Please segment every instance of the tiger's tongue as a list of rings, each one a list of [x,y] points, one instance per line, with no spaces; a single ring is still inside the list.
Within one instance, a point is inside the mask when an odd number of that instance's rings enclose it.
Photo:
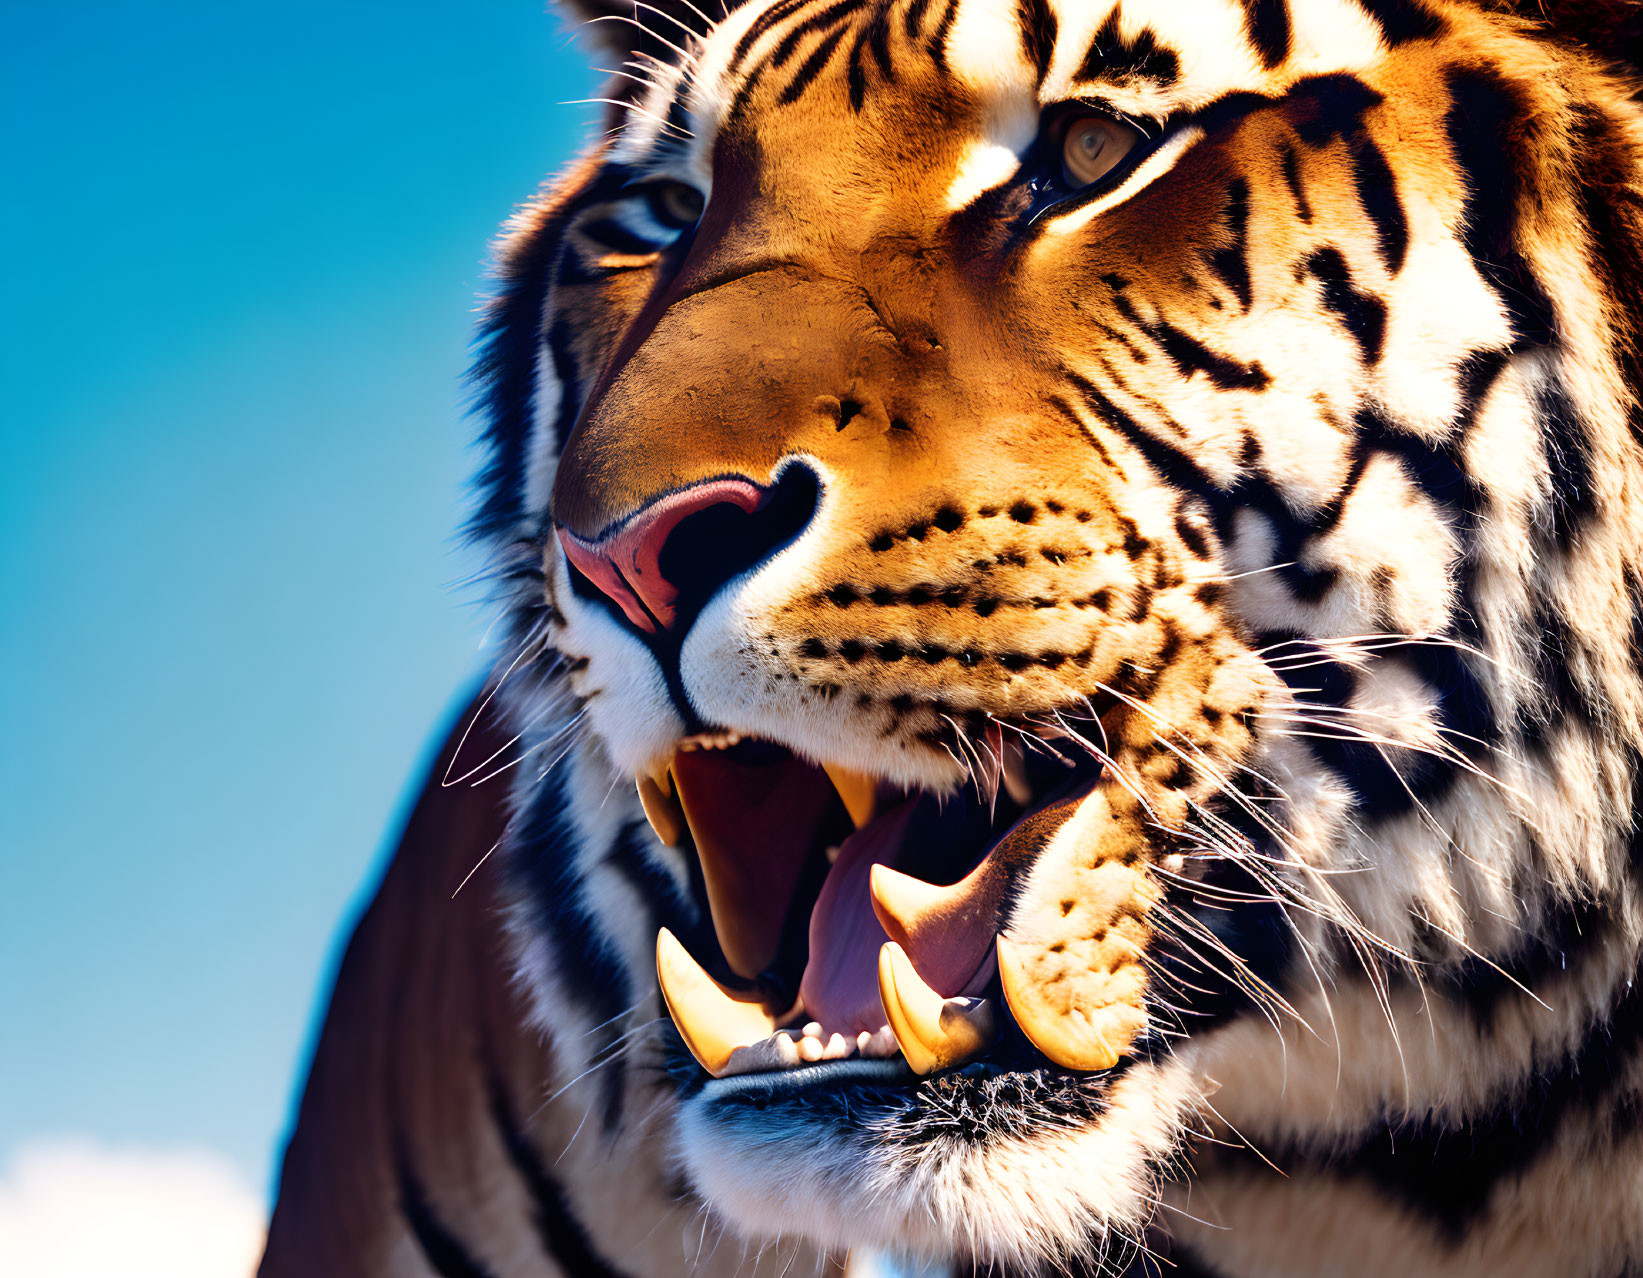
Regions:
[[[827,1032],[842,1032],[848,1037],[862,1031],[874,1032],[885,1024],[877,974],[880,948],[889,940],[874,911],[870,893],[870,874],[873,863],[892,863],[916,804],[910,800],[882,815],[844,841],[812,910],[809,926],[809,957],[799,990],[807,1018],[821,1023]]]

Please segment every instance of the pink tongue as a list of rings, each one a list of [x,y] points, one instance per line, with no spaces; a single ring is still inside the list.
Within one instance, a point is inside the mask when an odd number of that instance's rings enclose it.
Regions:
[[[880,948],[888,939],[872,907],[869,879],[872,864],[892,861],[915,804],[910,799],[846,839],[813,908],[809,926],[809,958],[800,989],[807,1019],[820,1022],[826,1031],[854,1035],[860,1031],[875,1031],[886,1023],[878,991],[877,967]]]

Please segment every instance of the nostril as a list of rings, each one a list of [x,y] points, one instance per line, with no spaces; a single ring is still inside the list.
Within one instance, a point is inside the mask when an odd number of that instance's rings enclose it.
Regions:
[[[820,480],[812,469],[800,463],[789,463],[773,485],[761,487],[739,477],[705,481],[660,498],[596,541],[587,541],[561,528],[558,536],[580,580],[618,607],[636,627],[649,634],[668,629],[684,630],[720,588],[736,576],[767,560],[794,539],[813,518],[820,498]]]
[[[662,576],[677,590],[675,608],[681,628],[689,625],[723,585],[772,558],[795,539],[813,519],[820,500],[820,479],[810,467],[793,461],[784,468],[776,483],[763,491],[759,505],[749,510],[725,502],[708,506],[689,515],[674,527],[658,555]]]

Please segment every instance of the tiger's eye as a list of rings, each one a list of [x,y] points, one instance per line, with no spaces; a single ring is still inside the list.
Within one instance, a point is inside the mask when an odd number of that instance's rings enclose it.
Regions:
[[[1133,127],[1103,116],[1090,115],[1076,118],[1064,134],[1063,151],[1064,176],[1068,184],[1076,188],[1089,185],[1104,177],[1120,164],[1141,140],[1142,134]]]
[[[685,228],[692,226],[700,219],[704,206],[703,195],[692,186],[682,183],[668,182],[661,184],[655,193],[654,206],[663,219],[671,226]]]

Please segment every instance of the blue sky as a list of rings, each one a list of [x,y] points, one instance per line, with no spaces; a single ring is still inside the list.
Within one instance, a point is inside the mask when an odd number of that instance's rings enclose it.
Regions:
[[[226,1153],[257,1186],[269,1184],[334,947],[377,870],[418,765],[482,665],[483,612],[458,581],[476,565],[455,539],[474,463],[461,379],[488,239],[513,206],[571,154],[594,109],[560,104],[590,93],[586,60],[540,0],[287,0],[283,4],[55,0],[0,8],[0,230],[8,247],[0,327],[0,847],[0,1164],[23,1144],[70,1135],[127,1145],[204,1147]]]

